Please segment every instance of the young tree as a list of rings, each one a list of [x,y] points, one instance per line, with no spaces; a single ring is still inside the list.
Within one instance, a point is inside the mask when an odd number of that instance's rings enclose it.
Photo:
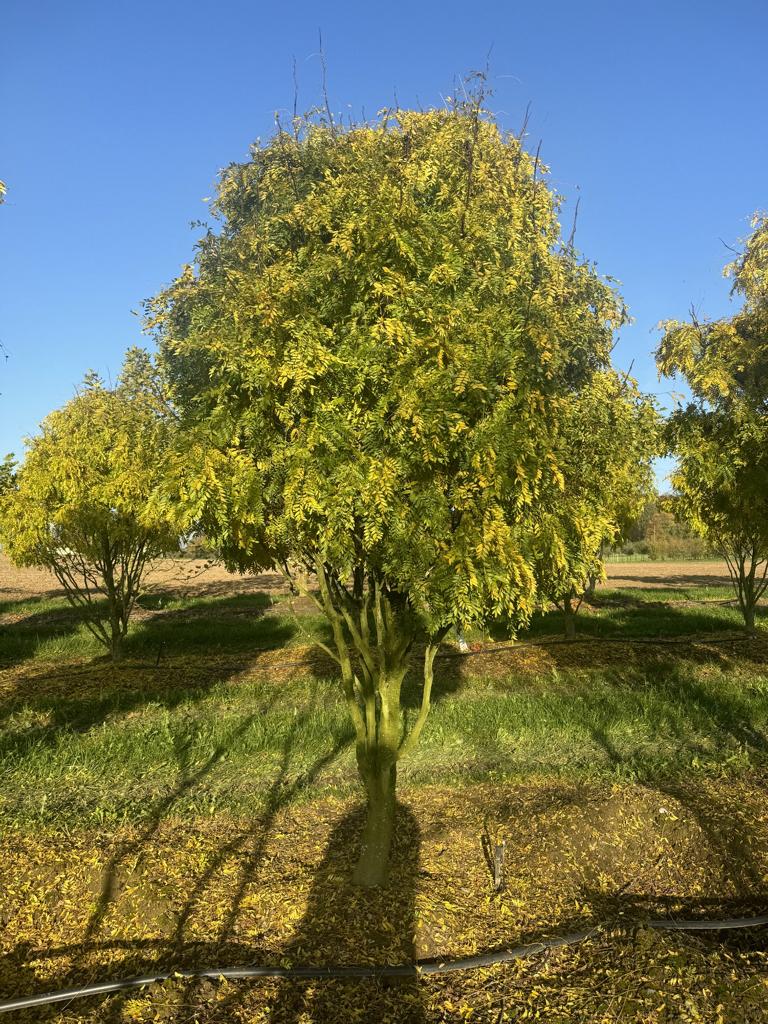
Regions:
[[[178,547],[178,534],[170,519],[147,502],[161,480],[163,454],[168,448],[171,430],[150,359],[141,349],[130,350],[116,388],[107,388],[95,374],[87,375],[82,391],[61,409],[47,416],[40,434],[31,440],[23,465],[17,469],[0,497],[0,539],[15,564],[45,567],[54,572],[72,605],[81,610],[87,627],[119,660],[130,617],[147,567],[153,558]]]
[[[533,542],[542,503],[562,481],[556,443],[569,397],[608,364],[613,328],[623,320],[624,308],[609,285],[560,241],[557,198],[543,180],[545,168],[472,100],[442,110],[385,112],[377,122],[343,129],[328,116],[296,121],[222,174],[214,207],[222,227],[200,240],[196,263],[148,307],[187,440],[167,503],[190,509],[231,566],[245,570],[275,565],[311,591],[330,624],[347,707],[355,729],[357,762],[369,810],[355,879],[365,886],[385,880],[393,824],[397,764],[415,748],[428,717],[437,647],[453,624],[467,626],[496,614],[524,620],[534,608]],[[401,688],[415,650],[421,650],[421,704],[410,721],[401,704]]]
[[[672,477],[678,514],[686,520],[726,559],[748,631],[754,631],[756,605],[768,587],[768,217],[760,214],[753,219],[753,231],[741,256],[724,270],[733,280],[733,291],[743,297],[743,308],[733,316],[716,321],[668,322],[656,358],[662,375],[681,374],[691,389],[693,399],[670,417],[667,436],[670,452],[678,458],[678,467]]]
[[[562,488],[554,488],[544,505],[536,538],[535,572],[540,600],[550,600],[563,612],[566,637],[575,637],[575,617],[591,582],[603,577],[602,549],[618,539],[640,513],[653,491],[652,461],[659,449],[659,419],[653,400],[639,391],[634,380],[611,369],[596,373],[579,392],[564,397],[561,430],[556,440],[555,456],[562,473]]]

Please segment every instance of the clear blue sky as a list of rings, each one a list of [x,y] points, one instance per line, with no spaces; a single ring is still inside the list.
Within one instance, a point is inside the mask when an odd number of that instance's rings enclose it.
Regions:
[[[728,285],[719,275],[731,245],[747,232],[750,213],[768,206],[768,58],[768,2],[751,0],[726,4],[703,0],[474,3],[388,0],[387,4],[170,0],[115,2],[5,0],[0,28],[0,174],[10,189],[0,213],[0,336],[9,357],[0,367],[0,452],[15,451],[48,411],[67,400],[88,368],[115,375],[125,348],[142,340],[139,321],[133,313],[190,259],[196,234],[189,222],[204,218],[218,168],[246,156],[250,140],[271,133],[274,113],[293,104],[292,61],[296,57],[301,107],[319,99],[318,29],[322,29],[332,106],[370,113],[398,98],[400,105],[440,103],[456,75],[484,65],[491,46],[492,105],[506,126],[517,128],[530,101],[529,143],[541,146],[554,185],[570,199],[581,196],[577,242],[603,273],[619,278],[636,323],[623,332],[614,356],[620,367],[630,366],[647,390],[660,390],[651,355],[659,319],[684,316],[692,302],[704,314],[719,316],[729,311]]]

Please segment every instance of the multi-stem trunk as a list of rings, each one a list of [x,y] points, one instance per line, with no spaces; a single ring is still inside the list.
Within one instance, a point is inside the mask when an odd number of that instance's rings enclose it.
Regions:
[[[328,650],[340,666],[345,697],[355,729],[357,764],[366,797],[367,813],[359,860],[354,873],[354,883],[368,887],[386,884],[395,820],[397,765],[399,760],[413,750],[424,726],[430,705],[434,658],[439,644],[447,630],[442,630],[426,645],[421,707],[409,731],[405,732],[400,691],[410,663],[410,653],[417,627],[406,600],[386,590],[380,579],[371,576],[366,592],[351,593],[322,565],[317,566],[317,575],[320,586],[320,605],[327,616],[333,632],[335,652]]]
[[[761,551],[755,542],[730,551],[724,544],[721,549],[726,560],[744,620],[746,629],[750,633],[756,633],[756,612],[759,601],[768,588],[768,560],[761,556]]]

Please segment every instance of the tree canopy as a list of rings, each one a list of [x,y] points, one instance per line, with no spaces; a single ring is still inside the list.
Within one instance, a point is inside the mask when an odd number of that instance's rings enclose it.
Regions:
[[[613,332],[626,315],[614,288],[560,236],[558,199],[546,182],[546,168],[473,99],[438,110],[385,112],[374,122],[343,129],[328,116],[299,120],[252,147],[250,160],[224,170],[213,207],[221,225],[201,238],[194,263],[147,307],[185,435],[166,503],[192,512],[233,568],[277,566],[312,592],[331,623],[370,811],[357,878],[367,884],[382,881],[391,831],[396,764],[416,743],[429,707],[434,651],[449,628],[503,615],[522,622],[537,604],[535,565],[543,511],[566,487],[560,438],[578,397],[609,364]],[[415,642],[424,641],[422,703],[413,721],[405,722],[400,702],[402,684]],[[598,539],[606,523],[585,502],[577,528]]]
[[[566,397],[560,431],[556,439],[556,460],[563,474],[563,486],[551,488],[547,499],[538,503],[541,514],[535,538],[535,572],[540,602],[552,601],[564,612],[566,633],[570,637],[575,632],[574,617],[588,586],[603,574],[603,548],[617,542],[640,514],[655,489],[652,462],[660,447],[660,420],[653,399],[639,391],[635,380],[608,367],[594,374],[581,390]]]
[[[713,321],[668,322],[656,356],[662,375],[680,374],[691,388],[692,400],[674,412],[668,423],[668,446],[680,461],[671,481],[677,493],[677,510],[727,559],[748,629],[754,629],[756,604],[768,585],[768,217],[757,214],[742,254],[724,270],[733,280],[733,292],[743,298],[743,306],[734,316]]]
[[[86,625],[117,659],[120,655],[129,620],[147,564],[155,557],[178,548],[178,534],[173,521],[149,501],[162,479],[164,457],[172,431],[149,356],[140,349],[130,350],[116,386],[108,389],[96,374],[87,375],[82,389],[70,402],[47,417],[38,436],[31,438],[23,465],[15,471],[0,495],[0,538],[14,563],[48,568],[55,573],[72,604],[83,612]]]

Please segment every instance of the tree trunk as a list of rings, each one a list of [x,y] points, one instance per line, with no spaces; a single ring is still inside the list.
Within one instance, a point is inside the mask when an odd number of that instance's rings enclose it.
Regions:
[[[411,648],[417,632],[417,620],[403,595],[387,591],[381,579],[370,572],[365,590],[360,582],[352,593],[318,559],[316,569],[320,593],[319,605],[327,616],[333,632],[336,658],[341,670],[343,692],[355,728],[357,765],[366,795],[367,814],[359,860],[353,874],[354,884],[365,887],[384,886],[387,880],[390,850],[395,825],[397,761],[412,751],[419,739],[430,707],[434,657],[450,626],[443,627],[429,638],[424,655],[424,671],[421,706],[407,734],[403,735],[403,714],[401,704],[401,688],[409,666]],[[352,663],[351,650],[358,654],[359,672]]]
[[[354,884],[365,887],[382,886],[386,884],[394,825],[396,802],[396,764],[387,759],[383,764],[374,762],[372,766],[361,765],[360,770],[365,785],[367,801],[367,818],[363,833],[360,856],[353,875]]]
[[[566,596],[563,601],[563,607],[565,635],[567,639],[574,639],[576,635],[575,613],[573,609],[572,601],[570,596]]]
[[[755,633],[755,616],[757,600],[755,595],[754,574],[754,560],[752,560],[749,573],[744,563],[739,564],[739,578],[738,583],[739,601],[745,623],[746,630],[750,633]]]
[[[754,601],[746,603],[745,604],[742,609],[746,628],[749,633],[756,633],[755,615],[756,609]]]
[[[116,662],[122,660],[123,656],[123,637],[121,629],[113,624],[112,627],[110,649],[112,660]]]

